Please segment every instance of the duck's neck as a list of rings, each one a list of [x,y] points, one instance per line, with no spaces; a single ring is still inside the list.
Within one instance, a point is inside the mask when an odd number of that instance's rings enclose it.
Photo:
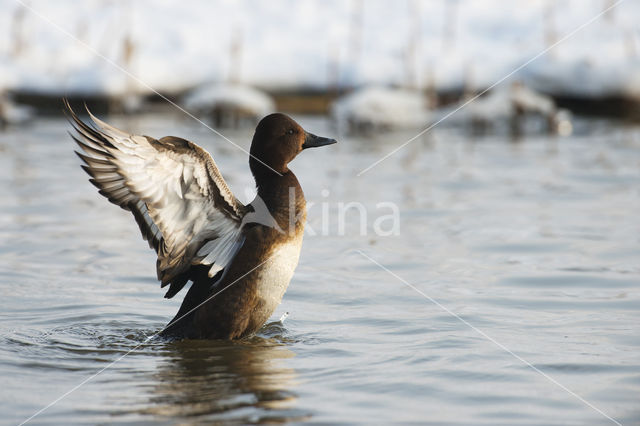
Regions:
[[[303,227],[306,219],[306,203],[302,189],[295,175],[292,171],[285,167],[285,171],[279,173],[254,160],[250,162],[250,167],[256,183],[257,189],[257,200],[252,203],[263,202],[283,232],[291,232],[301,227]]]

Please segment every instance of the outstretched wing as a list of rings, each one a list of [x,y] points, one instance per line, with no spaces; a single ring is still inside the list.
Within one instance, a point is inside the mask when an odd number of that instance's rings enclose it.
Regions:
[[[85,163],[82,167],[91,177],[91,181],[109,201],[133,213],[144,238],[158,254],[157,271],[162,287],[171,284],[165,297],[173,297],[189,280],[189,269],[191,265],[211,265],[208,274],[211,278],[229,263],[243,242],[241,231],[242,220],[247,210],[235,197],[229,189],[210,155],[194,143],[175,137],[165,137],[159,140],[146,136],[128,134],[99,120],[88,111],[92,124],[86,124],[71,109],[65,100],[65,105],[77,135],[71,135],[85,153],[76,152]]]

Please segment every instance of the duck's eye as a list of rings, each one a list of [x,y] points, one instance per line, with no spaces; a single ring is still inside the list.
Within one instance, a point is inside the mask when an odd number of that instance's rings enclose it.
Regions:
[[[287,132],[287,134],[291,135],[294,134],[294,130],[293,129],[289,129]]]

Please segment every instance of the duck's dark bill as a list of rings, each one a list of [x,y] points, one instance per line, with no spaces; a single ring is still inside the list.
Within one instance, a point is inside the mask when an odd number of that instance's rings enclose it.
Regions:
[[[305,141],[302,146],[303,149],[333,144],[338,142],[334,139],[322,137],[317,136],[306,131],[306,136]]]

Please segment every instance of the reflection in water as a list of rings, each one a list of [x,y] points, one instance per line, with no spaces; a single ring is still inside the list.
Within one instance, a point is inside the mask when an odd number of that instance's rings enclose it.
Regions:
[[[188,340],[168,343],[166,357],[153,377],[154,386],[149,406],[144,413],[165,417],[190,417],[197,416],[199,420],[210,420],[273,421],[300,420],[306,418],[305,414],[295,410],[296,394],[291,390],[295,385],[295,370],[284,366],[283,360],[293,357],[294,353],[288,349],[280,338],[255,336],[241,341],[198,341]]]

